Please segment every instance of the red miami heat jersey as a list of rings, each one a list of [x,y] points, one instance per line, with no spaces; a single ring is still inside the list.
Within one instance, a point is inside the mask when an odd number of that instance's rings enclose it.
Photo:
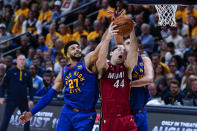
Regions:
[[[123,63],[115,66],[110,63],[110,62],[108,63],[109,67],[105,73],[104,74],[100,81],[102,106],[101,105],[101,110],[103,114],[103,115],[112,114],[129,114],[130,112],[129,97],[130,99],[130,81],[128,77],[128,73],[126,68]]]

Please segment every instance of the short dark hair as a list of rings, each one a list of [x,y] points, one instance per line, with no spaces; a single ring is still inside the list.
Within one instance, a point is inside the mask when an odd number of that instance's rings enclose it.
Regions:
[[[167,42],[167,47],[171,48],[175,48],[175,46],[173,42],[169,42],[168,44]]]
[[[156,56],[160,57],[160,54],[157,52],[153,52],[155,53],[152,53],[151,57]]]
[[[118,48],[116,45],[115,47],[111,48],[110,52],[112,52]]]
[[[180,88],[180,84],[178,80],[174,79],[172,79],[170,83],[170,84],[174,84],[178,85],[179,89]]]
[[[70,46],[74,44],[81,45],[76,41],[71,41],[67,43],[66,43],[64,47],[64,54],[67,55],[67,51],[69,47]]]

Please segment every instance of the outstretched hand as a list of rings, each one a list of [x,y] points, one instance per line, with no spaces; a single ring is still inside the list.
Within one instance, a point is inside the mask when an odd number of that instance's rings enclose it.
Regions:
[[[25,112],[27,111],[23,112],[23,113],[19,118],[19,122],[22,124],[24,124],[30,120],[32,116],[32,113],[30,112]]]
[[[119,30],[117,30],[114,28],[118,25],[113,25],[113,22],[112,22],[109,27],[108,30],[108,32],[106,38],[107,40],[111,40],[112,36],[117,34]]]

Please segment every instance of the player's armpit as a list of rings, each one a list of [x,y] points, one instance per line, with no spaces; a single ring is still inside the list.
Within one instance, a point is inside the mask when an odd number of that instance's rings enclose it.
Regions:
[[[130,85],[132,87],[140,87],[145,86],[153,82],[154,73],[153,72],[152,62],[151,62],[150,58],[146,57],[143,57],[144,67],[144,77],[143,77],[138,80],[132,81]]]

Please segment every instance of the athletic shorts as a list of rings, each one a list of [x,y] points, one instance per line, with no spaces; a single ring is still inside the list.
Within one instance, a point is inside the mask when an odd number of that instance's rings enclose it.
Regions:
[[[56,131],[76,131],[74,130],[79,131],[92,131],[93,126],[94,126],[96,115],[96,111],[92,112],[77,112],[72,110],[65,105],[64,105],[62,109],[62,111],[59,119],[58,122],[57,126]]]
[[[100,125],[101,131],[137,131],[137,129],[134,119],[135,118],[131,115],[124,115],[126,116],[114,117],[103,117],[101,121],[101,127]]]

